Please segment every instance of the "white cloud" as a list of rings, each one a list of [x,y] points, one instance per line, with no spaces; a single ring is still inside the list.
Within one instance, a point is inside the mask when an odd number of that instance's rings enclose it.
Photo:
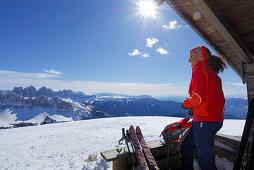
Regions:
[[[131,53],[127,53],[131,56],[135,56],[140,55],[145,58],[149,57],[151,56],[147,53],[143,53],[136,49],[133,49],[135,50]]]
[[[163,25],[162,27],[167,30],[171,30],[181,28],[182,25],[178,24],[179,23],[175,20],[171,21],[169,21],[168,25]]]
[[[14,87],[20,86],[25,87],[32,85],[38,89],[43,86],[50,88],[55,91],[60,90],[67,89],[71,89],[75,91],[81,91],[87,94],[91,94],[107,92],[120,94],[137,95],[145,95],[143,94],[154,96],[177,95],[186,95],[188,88],[188,83],[180,85],[178,84],[159,84],[137,83],[115,82],[84,81],[75,81],[59,80],[51,78],[40,78],[38,73],[26,73],[16,72],[12,71],[0,70],[0,89],[10,90]]]
[[[241,83],[232,83],[233,86],[242,87],[247,86],[245,84]]]
[[[127,53],[131,56],[141,55],[142,53],[138,51],[140,50],[137,49],[133,49],[135,50],[131,53]]]
[[[62,74],[62,73],[53,69],[48,70],[44,69],[41,70],[47,73],[56,74],[58,75]]]
[[[165,48],[160,47],[156,49],[156,52],[161,53],[159,54],[166,55],[170,53],[164,49]]]
[[[146,41],[146,47],[148,47],[152,48],[153,45],[159,42],[159,40],[155,38],[147,38]]]
[[[142,57],[146,58],[151,56],[147,53],[143,53],[142,56]]]

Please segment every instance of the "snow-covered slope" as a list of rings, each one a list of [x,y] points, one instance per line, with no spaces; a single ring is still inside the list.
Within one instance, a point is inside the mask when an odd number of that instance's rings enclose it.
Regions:
[[[104,161],[99,154],[102,151],[108,150],[119,147],[118,141],[121,137],[121,128],[129,128],[129,125],[140,126],[146,141],[154,140],[159,138],[160,133],[164,128],[168,124],[179,120],[181,118],[165,117],[116,117],[114,118],[107,118],[87,120],[54,124],[50,124],[38,126],[34,126],[10,129],[4,129],[0,130],[0,169],[4,169],[21,170],[25,169],[29,170],[42,169],[59,169],[92,170],[96,170],[111,169],[111,164]],[[223,128],[218,132],[221,133],[236,136],[241,136],[245,120],[225,120]],[[219,161],[217,165],[219,170],[225,169],[227,170],[232,168],[232,163],[222,160],[224,161]],[[91,154],[97,155],[97,161],[91,163],[88,158]]]

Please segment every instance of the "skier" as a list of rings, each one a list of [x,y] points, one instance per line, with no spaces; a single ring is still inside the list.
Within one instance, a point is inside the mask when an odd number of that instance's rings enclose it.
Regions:
[[[191,63],[192,71],[192,76],[191,81],[189,87],[189,93],[190,97],[184,100],[182,105],[184,109],[191,109],[190,115],[193,115],[193,127],[192,129],[184,141],[182,145],[182,158],[181,158],[183,170],[188,169],[193,170],[193,155],[194,147],[196,147],[197,159],[201,169],[204,170],[212,170],[217,169],[215,165],[215,161],[214,140],[215,135],[221,128],[223,124],[224,116],[224,110],[225,100],[222,88],[221,80],[217,74],[224,71],[224,68],[227,68],[226,65],[219,56],[211,55],[211,53],[206,47],[202,46],[198,46],[190,50],[190,54],[189,61]]]

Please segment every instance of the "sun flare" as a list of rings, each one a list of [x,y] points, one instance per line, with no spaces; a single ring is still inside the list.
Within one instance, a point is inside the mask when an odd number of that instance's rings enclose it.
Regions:
[[[153,1],[149,0],[142,0],[144,1],[140,1],[139,4],[139,10],[142,15],[147,16],[154,16],[156,11],[156,5]]]

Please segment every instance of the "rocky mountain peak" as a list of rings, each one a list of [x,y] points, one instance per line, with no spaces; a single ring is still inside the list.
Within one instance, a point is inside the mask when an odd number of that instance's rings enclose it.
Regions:
[[[35,92],[35,96],[40,97],[38,96],[42,96],[55,97],[56,96],[53,90],[49,88],[47,88],[44,86],[42,87]]]
[[[33,86],[31,86],[24,88],[22,97],[23,96],[26,97],[34,97],[36,90],[37,89]]]
[[[21,87],[14,87],[14,88],[11,92],[16,94],[17,95],[22,96],[23,94],[23,88]]]
[[[27,87],[23,89],[23,87],[14,87],[12,91],[10,92],[12,93],[18,95],[16,96],[30,97],[34,97],[35,91],[36,93],[36,88],[32,86],[28,86],[30,87]]]
[[[51,98],[56,97],[65,98],[78,99],[88,97],[85,93],[81,92],[75,92],[71,90],[62,90],[54,91],[51,89],[44,86],[40,88],[37,91],[36,88],[34,86],[30,86],[28,87],[24,87],[26,88],[20,87],[14,87],[13,90],[0,90],[0,94],[5,94],[9,93],[17,96],[24,97],[35,97],[46,96]]]

